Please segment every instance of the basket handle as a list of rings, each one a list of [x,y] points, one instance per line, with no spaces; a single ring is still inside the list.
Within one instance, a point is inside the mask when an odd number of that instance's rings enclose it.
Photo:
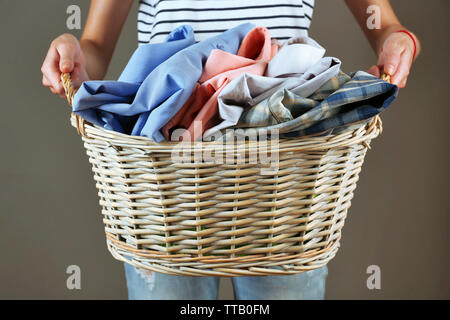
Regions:
[[[381,75],[381,79],[390,83],[392,83],[391,80],[391,75],[388,74],[383,72],[382,77]]]
[[[72,106],[73,99],[76,92],[76,90],[73,85],[70,74],[68,73],[62,73],[61,76],[61,82],[65,92],[66,98],[70,106]],[[75,124],[78,134],[84,137],[88,137],[86,136],[85,125],[85,120],[78,115],[74,113],[72,113],[72,117],[74,118],[75,122]]]

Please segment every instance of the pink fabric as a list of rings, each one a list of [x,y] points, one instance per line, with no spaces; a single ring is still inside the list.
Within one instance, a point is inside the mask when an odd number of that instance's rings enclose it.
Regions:
[[[181,140],[198,140],[203,134],[203,132],[221,122],[218,112],[218,102],[217,97],[225,86],[231,81],[243,73],[247,73],[259,75],[263,75],[266,69],[268,63],[278,51],[280,44],[275,39],[271,40],[269,31],[263,27],[256,27],[250,31],[242,41],[241,45],[236,55],[232,54],[216,49],[212,51],[206,62],[201,76],[190,98],[185,104],[165,126],[163,132],[166,139],[170,141],[170,135],[172,131],[178,128],[182,128],[186,129],[182,136]],[[201,121],[202,125],[200,129],[197,122],[195,133],[194,130],[194,121]]]

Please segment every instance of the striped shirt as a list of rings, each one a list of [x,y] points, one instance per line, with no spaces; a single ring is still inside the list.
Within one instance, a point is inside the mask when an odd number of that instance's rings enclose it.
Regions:
[[[216,35],[245,22],[250,22],[258,26],[263,26],[269,29],[272,38],[283,40],[293,37],[307,35],[313,12],[314,0],[254,0],[250,1],[234,0],[141,0],[138,15],[138,40],[139,44],[162,42],[172,30],[181,25],[188,24],[194,29],[196,41],[201,41],[208,37]]]

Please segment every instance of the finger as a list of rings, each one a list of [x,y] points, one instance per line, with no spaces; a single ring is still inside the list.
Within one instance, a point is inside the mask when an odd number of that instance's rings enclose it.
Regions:
[[[405,88],[406,87],[407,79],[408,78],[405,78],[400,82],[399,87],[400,88]]]
[[[53,94],[58,94],[54,88],[52,87],[49,88]]]
[[[73,71],[75,64],[75,57],[77,48],[76,48],[74,44],[66,42],[61,42],[56,45],[56,49],[59,55],[59,70],[63,73],[69,73]]]
[[[373,75],[377,77],[380,77],[381,76],[379,67],[375,65],[374,65],[366,72]]]
[[[51,87],[51,83],[47,78],[45,75],[43,75],[42,80],[42,84],[47,87]]]
[[[62,98],[66,98],[66,95],[64,90],[63,89],[63,93],[58,92],[56,91],[52,88],[50,88],[53,94],[54,93],[56,95],[57,95]]]
[[[76,63],[75,66],[74,70],[71,74],[73,86],[77,89],[80,87],[83,82],[91,80],[85,68],[80,65],[82,64]]]
[[[401,56],[401,60],[398,68],[395,74],[392,75],[392,83],[399,85],[404,79],[408,77],[410,70],[410,69],[412,62],[412,57],[410,52],[405,50]]]
[[[58,94],[62,92],[63,88],[60,82],[60,73],[58,64],[59,60],[59,56],[54,47],[51,47],[48,52],[43,64],[41,70],[43,74],[51,84],[51,85]]]
[[[81,82],[85,81],[87,79],[83,79],[82,72],[82,71],[79,65],[76,65],[71,74],[71,78],[74,88],[78,88],[81,84]]]
[[[383,72],[391,76],[395,74],[398,68],[401,61],[401,55],[403,51],[399,48],[389,48],[389,47],[382,51],[380,57],[379,65],[383,66],[382,67]]]
[[[62,98],[66,99],[66,97],[65,93],[63,94],[58,93],[55,89],[52,88],[54,87],[50,87],[51,92],[56,95],[57,95]]]

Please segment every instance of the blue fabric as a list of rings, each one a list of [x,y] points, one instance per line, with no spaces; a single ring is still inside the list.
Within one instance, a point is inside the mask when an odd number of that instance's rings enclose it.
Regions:
[[[310,96],[306,98],[286,89],[282,89],[276,92],[270,97],[256,105],[245,110],[235,128],[239,127],[243,130],[238,134],[246,134],[247,130],[245,127],[257,127],[256,131],[268,131],[277,129],[281,137],[296,137],[315,134],[325,134],[336,133],[355,123],[367,120],[385,110],[396,98],[398,91],[398,87],[363,71],[359,71],[348,76],[342,72],[330,80]]]
[[[325,134],[337,133],[343,130],[348,126],[359,122],[368,120],[388,108],[396,98],[398,94],[398,87],[395,85],[362,71],[350,74],[351,80],[345,84],[318,105],[313,112],[308,112],[293,121],[288,127],[292,125],[301,130],[294,130],[283,136],[295,137],[320,133]],[[311,126],[304,126],[304,130],[300,124],[304,118],[309,118]]]
[[[184,104],[193,92],[194,87],[202,73],[204,63],[213,49],[220,49],[233,54],[237,53],[241,41],[250,30],[256,26],[247,22],[218,35],[199,42],[195,43],[192,27],[182,26],[174,30],[163,43],[143,45],[136,50],[118,81],[90,81],[84,82],[74,97],[73,106],[73,111],[88,121],[104,128],[124,133],[148,137],[157,142],[163,141],[164,137],[160,130]]]
[[[117,81],[87,81],[82,84],[74,98],[73,103],[73,111],[88,121],[107,129],[125,133],[131,133],[138,115],[130,114],[126,114],[129,106],[132,102],[142,83],[146,78],[155,68],[174,54],[187,47],[195,43],[193,31],[191,27],[187,26],[182,26],[173,30],[167,37],[165,42],[149,45],[144,45],[138,48],[134,53]],[[105,103],[111,108],[108,110],[102,108]]]
[[[206,276],[201,277],[170,275],[138,269],[129,264],[125,263],[125,269],[129,300],[218,300],[219,285],[220,277]],[[328,274],[327,266],[307,271],[298,274],[288,275],[244,276],[232,277],[235,300],[324,300],[325,292],[326,278]],[[281,269],[281,267],[272,267],[275,269]]]

